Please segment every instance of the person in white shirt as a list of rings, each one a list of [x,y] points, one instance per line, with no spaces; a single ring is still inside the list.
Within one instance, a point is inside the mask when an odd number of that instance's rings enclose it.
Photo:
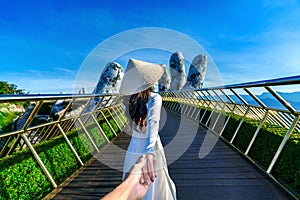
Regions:
[[[170,177],[168,171],[167,164],[162,144],[158,133],[159,129],[160,114],[162,103],[162,99],[160,95],[151,91],[151,87],[160,79],[163,74],[163,68],[161,65],[132,59],[130,59],[127,66],[120,88],[120,94],[124,95],[123,103],[125,106],[125,111],[132,129],[132,137],[125,156],[123,179],[124,181],[127,174],[140,156],[152,154],[155,159],[154,170],[156,174],[156,179],[152,176],[148,176],[145,178],[141,177],[141,183],[150,184],[147,192],[144,198],[146,200],[176,200],[176,188],[174,183]]]

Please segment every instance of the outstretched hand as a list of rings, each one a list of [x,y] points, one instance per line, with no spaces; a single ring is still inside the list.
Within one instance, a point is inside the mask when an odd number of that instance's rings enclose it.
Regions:
[[[103,200],[119,199],[120,200],[139,200],[143,198],[146,194],[150,185],[154,181],[156,177],[155,160],[155,156],[152,154],[147,154],[142,156],[141,156],[132,167],[130,171],[130,173],[123,183],[120,185],[110,193],[103,198]]]
[[[126,180],[127,180],[133,184],[134,184],[134,195],[132,199],[141,199],[145,196],[150,185],[154,181],[156,177],[155,164],[154,155],[152,154],[147,154],[140,157],[132,168],[130,172],[130,174]]]

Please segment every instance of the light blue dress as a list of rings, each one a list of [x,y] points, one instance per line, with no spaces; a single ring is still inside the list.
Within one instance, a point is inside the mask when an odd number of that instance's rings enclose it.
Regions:
[[[126,153],[124,164],[124,169],[123,178],[124,180],[125,175],[135,163],[140,156],[144,154],[151,153],[155,154],[156,164],[156,171],[157,177],[154,182],[149,188],[144,200],[176,200],[176,189],[175,185],[170,177],[168,172],[167,165],[163,148],[160,138],[158,134],[159,129],[160,111],[161,113],[162,100],[160,95],[155,93],[151,93],[150,99],[147,103],[148,114],[147,115],[147,124],[146,133],[141,133],[133,129],[132,136],[131,140]]]

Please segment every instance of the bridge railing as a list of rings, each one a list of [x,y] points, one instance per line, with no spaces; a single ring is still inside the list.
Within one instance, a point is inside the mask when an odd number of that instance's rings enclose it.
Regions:
[[[284,188],[291,194],[290,189],[286,189],[285,183],[272,175],[272,170],[280,157],[284,149],[289,141],[294,140],[300,141],[300,111],[300,76],[293,76],[284,78],[262,81],[216,87],[205,88],[194,90],[170,91],[160,93],[163,99],[163,104],[166,108],[180,113],[200,123],[208,128],[251,161],[269,176],[278,184]],[[283,131],[282,138],[274,153],[270,162],[268,162],[265,168],[252,157],[251,152],[255,143],[260,142],[259,138],[260,132],[263,126],[272,126]],[[250,134],[250,138],[247,140],[247,144],[241,145],[238,141],[241,131],[243,135],[244,122],[250,120],[255,126],[254,132]],[[230,126],[231,135],[225,135],[225,130]],[[289,93],[278,92],[281,90],[287,91],[296,90],[299,92]],[[229,123],[234,118],[239,120],[233,121],[236,123]],[[297,156],[300,153],[294,152]]]
[[[111,142],[99,123],[100,118],[108,124],[110,130],[116,135],[116,133],[107,117],[112,118],[120,131],[126,125],[127,120],[123,113],[122,104],[122,97],[118,95],[69,95],[63,94],[61,95],[6,95],[0,96],[0,105],[8,107],[11,105],[26,105],[27,108],[25,112],[17,117],[13,124],[11,131],[0,133],[0,158],[11,155],[25,148],[29,148],[34,158],[54,188],[56,188],[57,184],[42,161],[36,150],[35,145],[42,142],[58,136],[62,135],[65,141],[81,166],[85,165],[82,160],[69,140],[67,132],[80,129],[86,136],[94,148],[94,151],[99,152],[99,150],[95,140],[86,128],[89,123],[93,123],[108,143]],[[1,111],[6,113],[9,109],[3,110]]]
[[[294,76],[285,78],[217,87],[205,88],[197,90],[189,90],[162,92],[160,93],[163,99],[163,103],[166,108],[179,112],[202,124],[226,141],[268,175],[278,184],[282,185],[280,180],[272,175],[272,170],[278,159],[282,156],[282,152],[291,139],[299,139],[300,124],[299,120],[300,116],[299,108],[297,104],[300,100],[293,96],[292,100],[283,93],[278,92],[280,89],[299,88],[300,80],[300,76]],[[75,129],[81,129],[90,141],[96,152],[100,151],[91,134],[85,127],[89,123],[93,122],[105,139],[109,142],[109,140],[99,124],[97,119],[101,118],[104,119],[113,133],[116,134],[107,117],[110,116],[117,125],[119,129],[123,128],[127,122],[122,109],[122,96],[118,95],[24,95],[18,96],[0,96],[0,105],[4,104],[21,103],[28,105],[28,108],[24,114],[16,120],[12,131],[0,133],[0,158],[8,156],[25,148],[29,149],[37,162],[51,183],[53,187],[58,187],[36,151],[35,144],[49,140],[61,134],[80,165],[84,165],[81,159],[71,143],[66,133]],[[260,131],[264,125],[273,125],[281,128],[285,132],[271,160],[265,169],[250,155],[254,145],[258,140]],[[243,123],[249,119],[256,121],[257,125],[245,149],[241,150],[235,142],[238,140],[239,133],[243,128]],[[237,116],[240,116],[234,125],[230,137],[226,136],[225,130],[231,125],[229,121]],[[267,95],[268,98],[262,98],[262,95]],[[53,114],[49,114],[49,110],[53,110]]]

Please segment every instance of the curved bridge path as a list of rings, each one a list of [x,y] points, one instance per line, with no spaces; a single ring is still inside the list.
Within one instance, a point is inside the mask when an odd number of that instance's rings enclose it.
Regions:
[[[215,137],[212,133],[208,133],[206,128],[199,126],[196,137],[189,133],[188,127],[193,126],[194,121],[186,122],[184,131],[187,131],[175,140],[179,149],[174,148],[174,152],[178,151],[189,138],[194,140],[187,150],[183,152],[181,157],[168,166],[170,175],[176,184],[177,190],[177,196],[179,200],[201,200],[228,199],[232,200],[251,199],[255,200],[260,199],[288,199],[288,197],[250,163],[239,154],[222,141],[218,140],[216,144],[209,154],[203,158],[199,160],[199,150],[206,134],[212,134],[212,138]],[[86,166],[46,197],[48,199],[98,199],[102,197],[114,188],[121,182],[122,172],[111,168],[102,163],[109,161],[117,167],[123,167],[124,155],[120,151],[115,149],[116,145],[120,148],[126,150],[130,139],[129,135],[122,133],[113,140],[112,144],[107,144],[98,156],[103,160],[95,159]],[[168,144],[176,134],[181,119],[179,115],[171,112],[167,112],[167,120],[165,125],[160,132],[160,136],[164,145]],[[169,148],[166,152],[167,161],[173,156]]]

